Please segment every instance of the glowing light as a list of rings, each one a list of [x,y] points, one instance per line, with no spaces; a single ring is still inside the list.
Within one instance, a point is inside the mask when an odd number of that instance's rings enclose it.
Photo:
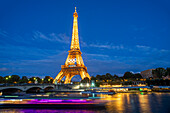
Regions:
[[[95,84],[93,83],[90,85],[93,87],[95,87]]]
[[[141,88],[138,89],[141,91],[143,91],[143,89]]]
[[[17,96],[4,96],[7,97],[19,97]]]
[[[84,84],[80,83],[80,86],[83,87],[83,85]]]

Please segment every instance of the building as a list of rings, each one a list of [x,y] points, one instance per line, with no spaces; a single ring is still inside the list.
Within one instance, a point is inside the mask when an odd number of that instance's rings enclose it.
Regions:
[[[140,73],[142,77],[146,79],[147,78],[154,77],[152,73],[152,70],[156,70],[154,69],[147,69],[149,70],[145,70]]]

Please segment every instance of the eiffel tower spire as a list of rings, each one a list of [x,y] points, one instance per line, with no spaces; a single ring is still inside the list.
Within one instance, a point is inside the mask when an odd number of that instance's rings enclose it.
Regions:
[[[78,20],[77,22],[78,15],[76,11],[76,7],[75,6],[75,11],[73,15],[74,19],[73,21],[73,25],[72,38],[71,45],[70,49],[75,49],[73,50],[80,49],[79,42],[78,29]]]
[[[66,84],[71,82],[72,77],[76,75],[80,75],[80,76],[83,80],[86,76],[87,77],[90,79],[90,76],[87,71],[87,67],[84,64],[81,54],[82,54],[80,50],[79,42],[78,31],[78,24],[77,20],[78,16],[76,9],[76,8],[75,6],[75,11],[73,15],[74,18],[73,23],[72,39],[71,44],[70,50],[68,51],[69,53],[66,60],[64,65],[61,65],[61,70],[55,78],[53,82],[53,83],[60,82],[63,77],[65,76],[66,78],[65,77],[65,81],[64,83]]]

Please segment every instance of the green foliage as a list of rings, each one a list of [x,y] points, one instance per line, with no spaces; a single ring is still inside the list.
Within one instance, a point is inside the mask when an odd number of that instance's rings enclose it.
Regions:
[[[12,75],[11,78],[8,79],[13,83],[15,82],[18,83],[20,79],[20,77],[18,75]]]
[[[25,76],[23,76],[21,80],[20,79],[19,83],[28,83],[28,78]]]
[[[109,73],[106,73],[105,78],[106,80],[110,80],[114,77]]]
[[[91,79],[92,80],[96,81],[96,77],[92,76]]]
[[[44,81],[44,83],[52,83],[53,82],[53,78],[49,76],[45,76]]]
[[[167,70],[163,68],[157,68],[154,70],[152,70],[152,73],[155,78],[162,78],[163,76],[167,76]],[[168,70],[169,70],[169,69],[168,68]]]
[[[36,79],[38,83],[42,83],[42,79],[38,77],[36,77]]]
[[[130,72],[125,72],[124,76],[122,77],[125,79],[129,79],[134,80],[143,78],[142,77],[140,73],[138,73],[134,74]]]
[[[36,77],[31,77],[29,80],[33,83],[35,83]]]
[[[89,83],[90,81],[88,77],[85,77],[82,81],[81,79],[81,83]]]
[[[96,82],[95,85],[97,87],[98,87],[103,83],[99,82]]]

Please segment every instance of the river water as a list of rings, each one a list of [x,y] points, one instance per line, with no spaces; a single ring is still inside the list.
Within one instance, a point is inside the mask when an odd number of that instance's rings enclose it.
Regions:
[[[109,101],[105,104],[106,108],[107,109],[96,109],[98,108],[92,109],[83,108],[81,109],[54,109],[56,108],[50,109],[41,109],[43,108],[35,109],[22,109],[12,108],[4,109],[0,109],[0,113],[170,113],[170,93],[146,93],[148,94],[140,93],[117,93],[117,94],[110,96],[105,96],[104,100],[108,100]],[[103,96],[102,94],[101,96]]]

